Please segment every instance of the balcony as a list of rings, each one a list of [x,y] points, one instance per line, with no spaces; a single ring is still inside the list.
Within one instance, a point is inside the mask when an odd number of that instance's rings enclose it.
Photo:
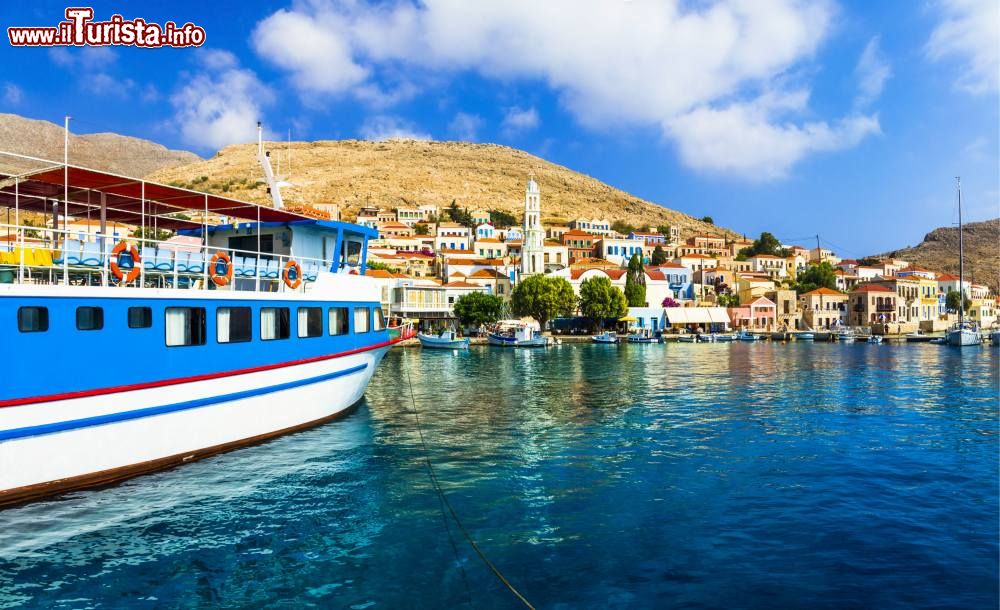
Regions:
[[[891,304],[877,304],[875,308],[875,312],[889,312],[887,313],[895,312],[895,305],[890,303]]]

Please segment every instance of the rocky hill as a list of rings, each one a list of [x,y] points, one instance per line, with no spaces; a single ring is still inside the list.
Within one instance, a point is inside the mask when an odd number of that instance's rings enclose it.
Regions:
[[[590,177],[513,148],[490,144],[397,140],[376,142],[347,140],[268,144],[276,171],[278,163],[290,186],[281,190],[287,204],[338,203],[345,219],[352,219],[361,206],[374,205],[390,208],[415,204],[434,204],[445,208],[455,199],[460,208],[499,210],[521,217],[525,181],[533,172],[541,190],[543,222],[550,223],[579,218],[606,218],[614,223],[617,219],[638,227],[672,224],[681,226],[685,235],[696,233],[723,234],[725,230],[682,213],[643,200]],[[224,192],[241,199],[262,203],[270,202],[256,158],[256,145],[236,145],[227,147],[210,159],[157,171],[149,179],[215,192]]]
[[[970,223],[964,225],[965,271],[967,278],[974,282],[990,286],[995,293],[1000,292],[1000,218],[987,221]],[[959,236],[957,227],[942,227],[929,232],[920,244],[880,255],[899,258],[928,269],[955,274],[958,273]]]
[[[109,133],[72,135],[72,123],[69,144],[69,158],[71,164],[133,176],[142,176],[163,168],[194,163],[202,159],[192,152],[172,150],[151,141]],[[0,151],[16,153],[51,160],[62,161],[64,153],[64,132],[63,127],[47,121],[30,119],[16,115],[0,113]]]

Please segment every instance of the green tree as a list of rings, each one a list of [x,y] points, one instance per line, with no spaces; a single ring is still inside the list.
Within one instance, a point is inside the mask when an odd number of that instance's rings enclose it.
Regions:
[[[554,317],[562,315],[571,315],[576,307],[577,300],[571,285],[565,278],[546,275],[533,275],[526,278],[515,286],[511,296],[512,312],[518,316],[529,316],[539,321],[540,327],[544,332],[548,320]]]
[[[717,304],[721,307],[736,307],[740,304],[738,295],[722,293],[717,295]]]
[[[602,331],[605,318],[620,318],[627,314],[628,305],[624,295],[618,288],[612,285],[610,279],[602,276],[585,279],[581,284],[580,291],[579,307],[582,314],[597,321],[599,327]]]
[[[661,246],[657,245],[654,249],[651,256],[651,265],[656,266],[661,265],[667,261],[667,257],[665,252]]]
[[[710,216],[705,216],[701,218],[701,221],[708,224],[714,225],[714,219]]]
[[[636,230],[634,226],[626,222],[619,220],[612,222],[611,229],[624,235],[628,235]]]
[[[474,225],[473,219],[467,208],[460,208],[457,204],[457,200],[453,199],[450,205],[446,210],[451,220],[464,226],[471,227]]]
[[[427,224],[422,223],[414,224],[414,231],[416,235],[429,235],[429,228]]]
[[[946,309],[950,312],[957,313],[959,307],[959,303],[962,298],[962,294],[956,290],[949,290],[946,296]],[[967,295],[964,299],[964,309],[967,313],[971,305],[971,300]]]
[[[795,287],[796,291],[801,294],[823,287],[831,289],[836,289],[836,277],[832,265],[828,262],[824,262],[810,266],[804,271],[799,274],[797,280]]]
[[[645,275],[641,257],[639,254],[633,254],[628,264],[628,268],[624,293],[629,306],[632,307],[644,307],[646,304],[646,294]]]
[[[513,215],[500,210],[489,210],[491,222],[494,227],[503,228],[515,226],[519,224],[516,217]]]
[[[670,230],[670,226],[668,225],[658,225],[656,228],[657,232],[662,235],[670,237],[669,236]]]
[[[503,318],[506,305],[501,297],[483,292],[471,292],[456,299],[453,308],[455,315],[464,326],[478,326],[495,322]]]
[[[389,265],[385,263],[378,261],[366,261],[366,268],[374,270],[383,270],[395,273],[397,272],[397,268]]]

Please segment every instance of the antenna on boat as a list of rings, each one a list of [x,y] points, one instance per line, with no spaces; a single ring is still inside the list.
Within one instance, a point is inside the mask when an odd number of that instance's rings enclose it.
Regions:
[[[285,183],[275,176],[270,163],[270,157],[269,153],[264,151],[263,143],[262,124],[259,120],[257,123],[258,143],[257,159],[263,169],[265,180],[268,186],[268,192],[270,195],[275,209],[283,209],[284,207],[280,189]]]

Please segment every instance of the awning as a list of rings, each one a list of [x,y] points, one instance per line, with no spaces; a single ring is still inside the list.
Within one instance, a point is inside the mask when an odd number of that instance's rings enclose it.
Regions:
[[[720,307],[697,307],[687,308],[678,307],[674,308],[665,308],[665,314],[670,324],[728,324],[730,321],[725,309]]]

